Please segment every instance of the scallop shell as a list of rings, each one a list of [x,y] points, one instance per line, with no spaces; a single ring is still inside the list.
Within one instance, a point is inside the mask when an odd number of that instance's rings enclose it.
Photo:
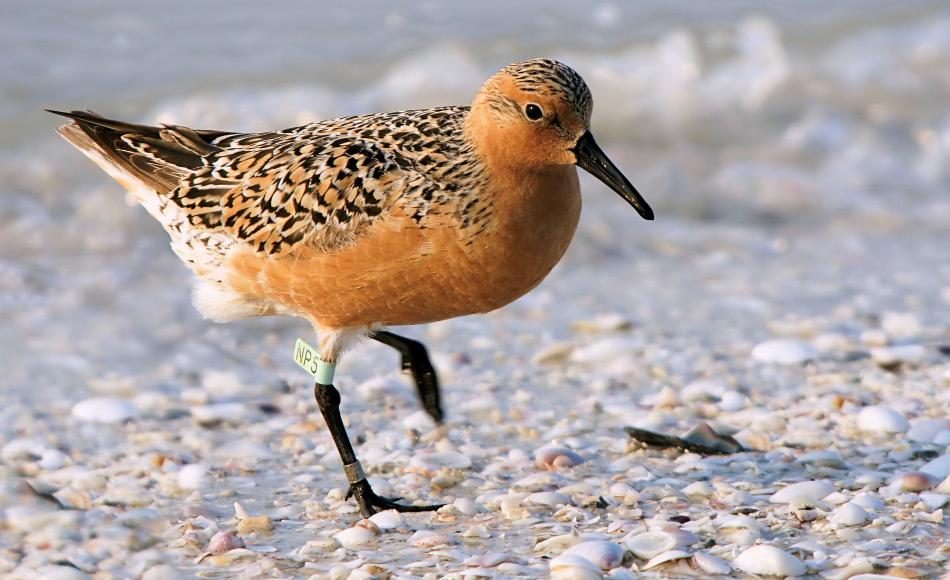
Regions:
[[[647,570],[671,561],[687,558],[692,555],[688,552],[677,550],[670,550],[651,558],[647,563],[642,566],[641,570]]]
[[[576,452],[564,447],[554,446],[546,446],[535,451],[535,459],[536,465],[540,468],[549,469],[570,468],[585,462],[584,458]]]
[[[209,540],[208,550],[210,554],[215,555],[224,553],[236,548],[244,548],[245,544],[242,538],[234,531],[219,531]]]
[[[551,560],[549,564],[550,578],[560,580],[599,580],[603,578],[601,570],[598,566],[585,558],[571,554],[563,554]]]
[[[781,549],[770,545],[760,544],[749,548],[740,554],[734,561],[737,568],[747,573],[768,576],[799,576],[805,574],[807,568],[800,560]]]
[[[621,565],[626,551],[618,544],[610,541],[596,540],[582,542],[571,547],[563,553],[566,554],[583,557],[596,565],[603,570],[610,570]]]
[[[627,540],[627,546],[638,558],[649,560],[663,553],[674,549],[677,545],[677,539],[675,535],[665,531],[652,531],[639,534],[632,537]]]

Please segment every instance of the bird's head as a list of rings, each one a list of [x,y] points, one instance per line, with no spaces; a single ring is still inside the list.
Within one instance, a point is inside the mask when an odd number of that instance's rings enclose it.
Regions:
[[[653,211],[640,194],[598,146],[590,131],[592,100],[590,90],[577,72],[560,62],[548,59],[535,59],[511,64],[498,72],[487,81],[476,96],[472,106],[471,125],[480,146],[490,151],[494,161],[534,169],[556,166],[577,165],[592,174],[628,201],[644,219],[653,220]]]

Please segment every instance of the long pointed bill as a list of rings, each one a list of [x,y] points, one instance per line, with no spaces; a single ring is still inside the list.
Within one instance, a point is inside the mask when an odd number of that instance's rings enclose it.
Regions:
[[[642,196],[613,163],[609,159],[596,143],[591,133],[587,131],[581,137],[573,149],[576,157],[576,164],[597,178],[624,198],[645,220],[654,220],[653,211]]]

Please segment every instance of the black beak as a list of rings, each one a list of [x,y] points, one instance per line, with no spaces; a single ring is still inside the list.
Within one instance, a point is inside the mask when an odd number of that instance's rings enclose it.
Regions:
[[[645,220],[654,220],[654,213],[642,196],[613,163],[609,159],[596,143],[591,133],[587,131],[578,140],[573,149],[576,157],[576,164],[597,178],[624,198]]]

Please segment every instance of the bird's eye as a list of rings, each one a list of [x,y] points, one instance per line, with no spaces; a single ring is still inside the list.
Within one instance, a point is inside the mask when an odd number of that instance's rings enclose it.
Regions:
[[[542,108],[538,105],[534,103],[529,103],[525,106],[524,113],[526,118],[532,121],[538,121],[542,119],[544,114]]]

